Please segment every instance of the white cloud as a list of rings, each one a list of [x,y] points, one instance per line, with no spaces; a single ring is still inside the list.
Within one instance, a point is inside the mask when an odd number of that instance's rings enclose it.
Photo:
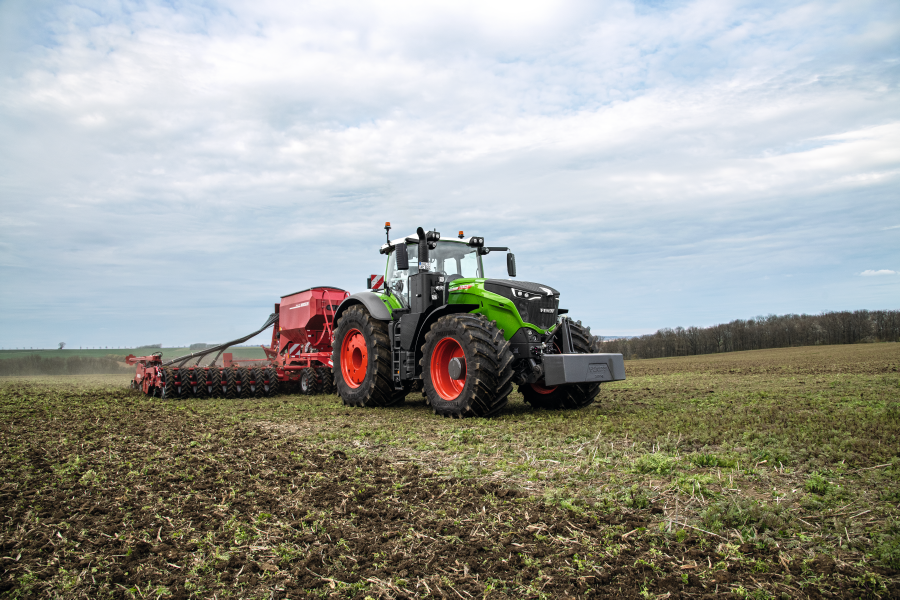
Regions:
[[[883,269],[881,270],[866,270],[860,273],[861,276],[876,276],[895,275],[899,272],[891,270]]]
[[[44,4],[42,25],[32,39],[24,37],[27,2],[0,3],[0,54],[0,270],[0,331],[30,335],[34,324],[19,325],[34,305],[45,306],[47,328],[68,306],[46,291],[51,280],[90,310],[113,315],[136,297],[189,312],[234,302],[252,308],[313,279],[356,287],[378,264],[379,223],[390,220],[405,233],[419,224],[478,232],[518,250],[520,273],[533,279],[592,278],[604,286],[572,285],[571,307],[590,321],[624,332],[767,312],[838,308],[841,302],[885,305],[892,290],[833,299],[798,276],[780,288],[759,282],[788,279],[779,273],[817,272],[824,281],[856,269],[835,251],[836,241],[872,265],[896,243],[878,228],[900,219],[895,191],[900,183],[900,93],[895,81],[900,14],[879,4],[803,1],[783,5],[695,0],[668,9],[633,2],[397,3],[212,2],[185,8],[151,0],[138,6],[104,0]],[[670,294],[663,309],[646,281],[658,282]],[[209,321],[233,323],[233,306]]]

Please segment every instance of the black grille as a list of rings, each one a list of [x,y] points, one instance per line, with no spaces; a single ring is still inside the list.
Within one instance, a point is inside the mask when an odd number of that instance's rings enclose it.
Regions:
[[[558,299],[551,297],[543,297],[539,300],[525,300],[519,299],[515,301],[520,316],[524,322],[533,324],[542,329],[548,329],[556,322],[558,305]],[[544,312],[548,309],[552,312]]]
[[[523,282],[507,280],[487,280],[485,284],[485,290],[500,295],[513,301],[523,321],[534,325],[545,330],[556,324],[558,307],[558,293],[552,288],[529,282]],[[513,288],[531,293],[531,298],[516,297]],[[552,290],[553,295],[546,295],[546,289]]]

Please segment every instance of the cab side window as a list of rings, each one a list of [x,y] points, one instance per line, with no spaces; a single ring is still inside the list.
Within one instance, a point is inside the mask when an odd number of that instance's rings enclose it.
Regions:
[[[409,270],[398,270],[396,267],[396,253],[391,254],[390,264],[387,283],[391,290],[398,298],[404,306],[409,307],[409,276],[418,273],[418,247],[414,244],[408,244]]]

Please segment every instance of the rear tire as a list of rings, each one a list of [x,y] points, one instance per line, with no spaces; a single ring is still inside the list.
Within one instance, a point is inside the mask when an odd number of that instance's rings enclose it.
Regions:
[[[355,305],[348,308],[343,314],[337,324],[333,346],[334,381],[338,392],[345,404],[350,406],[383,407],[390,406],[396,402],[391,372],[391,351],[388,332],[388,324],[372,317],[362,305]]]
[[[512,390],[511,379],[513,358],[502,332],[493,321],[489,321],[482,315],[468,313],[447,315],[437,320],[426,335],[422,359],[424,387],[428,399],[435,413],[447,417],[461,418],[493,416],[504,407]],[[462,361],[463,379],[452,380],[450,363],[454,360]]]
[[[593,403],[599,392],[600,383],[580,383],[561,385],[547,388],[543,384],[543,379],[534,384],[523,384],[519,386],[519,392],[523,394],[525,401],[531,404],[533,408],[541,408],[550,410],[567,409],[582,409]],[[582,326],[580,322],[569,322],[574,350],[578,353],[600,353],[599,343],[590,334],[590,329]]]

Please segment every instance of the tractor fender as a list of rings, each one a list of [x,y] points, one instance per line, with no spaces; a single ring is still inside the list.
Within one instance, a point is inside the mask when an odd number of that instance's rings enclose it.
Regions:
[[[424,339],[431,326],[440,318],[446,315],[460,313],[468,313],[478,308],[479,304],[445,304],[428,313],[417,325],[414,337],[415,340],[411,347],[416,353],[416,365],[421,357],[421,349],[424,344]]]
[[[391,321],[391,315],[384,303],[379,295],[372,292],[359,292],[348,296],[339,306],[335,313],[333,322],[335,327],[343,312],[352,306],[360,304],[364,305],[373,318],[384,321]]]

